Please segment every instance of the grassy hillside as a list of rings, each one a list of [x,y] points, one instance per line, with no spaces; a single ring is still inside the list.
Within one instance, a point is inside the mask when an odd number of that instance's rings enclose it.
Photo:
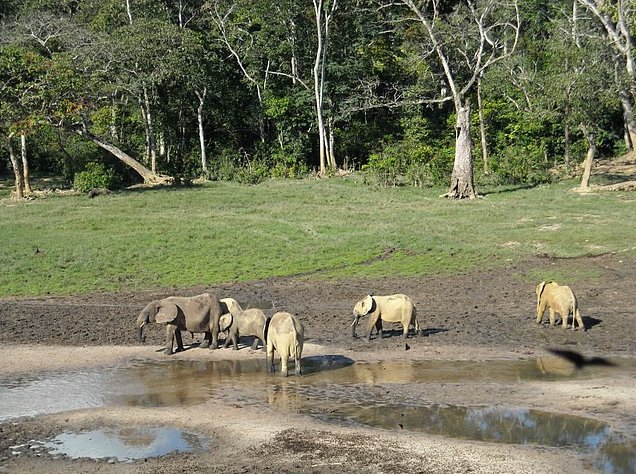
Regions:
[[[567,191],[575,185],[574,181],[521,190],[479,188],[486,198],[468,202],[455,202],[440,198],[443,189],[385,188],[368,187],[351,180],[268,181],[254,187],[219,181],[192,188],[171,188],[128,191],[91,199],[81,196],[52,196],[21,203],[0,199],[0,296],[71,294],[103,290],[134,289],[203,285],[236,280],[246,281],[272,276],[306,274],[308,278],[325,278],[445,274],[474,269],[478,266],[497,266],[538,254],[561,257],[573,257],[614,252],[636,252],[636,208],[633,195],[622,193],[581,195]]]

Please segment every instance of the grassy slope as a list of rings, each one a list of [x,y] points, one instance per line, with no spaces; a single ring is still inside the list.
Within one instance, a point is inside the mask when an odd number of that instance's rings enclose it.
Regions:
[[[574,182],[510,191],[499,188],[472,202],[456,202],[438,198],[443,189],[373,188],[347,180],[268,181],[255,187],[217,181],[200,187],[130,191],[89,199],[85,196],[52,197],[16,204],[6,199],[0,200],[0,296],[84,293],[93,291],[203,285],[228,281],[319,272],[320,278],[446,274],[484,266],[494,266],[540,253],[564,258],[609,252],[635,252],[636,210],[632,194],[618,193],[584,195],[568,192]]]

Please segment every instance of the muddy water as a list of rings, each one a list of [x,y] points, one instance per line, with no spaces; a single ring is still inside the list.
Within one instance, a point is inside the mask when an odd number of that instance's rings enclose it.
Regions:
[[[124,462],[151,457],[161,456],[174,452],[190,452],[203,450],[207,445],[207,440],[197,435],[189,433],[173,428],[137,427],[124,429],[109,429],[79,432],[65,432],[46,442],[38,442],[29,449],[44,450],[53,455],[64,455],[73,459],[81,458],[102,459]]]
[[[425,404],[417,394],[424,392],[426,383],[514,382],[539,380],[554,381],[603,376],[605,368],[592,368],[576,371],[571,364],[556,358],[519,361],[398,361],[374,363],[356,363],[342,356],[319,356],[303,358],[304,376],[285,379],[266,373],[264,359],[224,361],[193,361],[169,360],[158,362],[138,361],[119,367],[85,370],[73,373],[58,373],[0,381],[0,420],[85,408],[105,406],[192,406],[214,398],[232,404],[255,406],[266,410],[293,411],[338,424],[358,424],[393,430],[410,430],[469,439],[508,443],[574,447],[590,455],[598,468],[605,472],[636,472],[636,455],[632,438],[624,439],[604,424],[594,420],[507,406],[454,406]],[[636,370],[636,362],[622,360],[614,370],[633,374]],[[405,385],[422,387],[422,391],[398,389]],[[396,405],[395,390],[412,395],[402,395]]]

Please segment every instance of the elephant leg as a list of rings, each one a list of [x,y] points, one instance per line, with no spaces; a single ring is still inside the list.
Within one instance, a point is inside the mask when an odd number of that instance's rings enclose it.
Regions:
[[[298,350],[295,353],[294,359],[295,363],[295,374],[298,375],[302,375],[301,356]]]
[[[268,341],[266,348],[267,356],[266,354],[267,362],[267,371],[272,374],[275,370],[274,363],[274,348],[272,343]]]
[[[262,349],[260,349],[264,352],[266,352],[266,344],[265,339],[261,339]]]
[[[184,351],[184,347],[183,344],[181,331],[178,328],[175,332],[175,338],[177,347],[175,352],[180,352]]]
[[[204,338],[203,342],[199,345],[199,348],[208,348],[210,347],[211,339],[211,333],[209,332],[205,332],[204,334]]]
[[[549,309],[549,316],[550,324],[551,326],[555,326],[556,322],[556,318],[554,309],[551,306]]]
[[[288,375],[288,363],[289,355],[286,350],[285,353],[281,353],[281,375],[285,377],[289,376]]]
[[[562,317],[562,325],[563,329],[567,329],[567,325],[569,317],[569,312],[570,311],[566,312],[565,313]],[[572,325],[574,328],[574,315],[573,313]]]
[[[378,331],[379,336],[378,336],[381,340],[382,336],[382,323],[379,316],[375,316],[371,318],[369,318],[369,322],[367,328],[367,342],[371,340],[371,334],[373,330],[374,325],[375,327]]]
[[[540,303],[537,310],[537,314],[536,323],[539,324],[542,322],[544,311],[545,313],[545,304],[544,302],[540,302]]]
[[[176,326],[171,324],[167,324],[166,327],[165,351],[163,352],[167,355],[173,355],[173,342],[175,335],[176,330]]]
[[[218,348],[218,340],[219,330],[218,325],[211,328],[211,336],[212,338],[211,343],[209,349],[213,350]]]
[[[251,347],[251,351],[252,349],[253,351],[257,350],[258,346],[259,339],[255,337]]]
[[[580,313],[578,309],[577,308],[573,317],[573,319],[575,316],[577,323],[578,321],[578,327],[584,331],[586,331],[586,329],[582,319],[580,315]],[[574,330],[574,319],[573,320],[572,330]]]
[[[232,334],[231,339],[231,340],[233,344],[233,350],[238,350],[238,346],[237,343],[239,336],[239,335],[235,333],[236,334]]]
[[[403,325],[403,339],[407,339],[410,325],[409,326],[409,323]]]
[[[223,345],[223,348],[225,348],[229,347],[231,340],[229,334],[225,339],[225,341]]]

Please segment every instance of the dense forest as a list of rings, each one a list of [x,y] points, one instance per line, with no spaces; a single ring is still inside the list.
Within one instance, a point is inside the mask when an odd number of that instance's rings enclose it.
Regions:
[[[78,189],[202,178],[256,183],[267,177],[299,177],[362,169],[380,185],[447,185],[449,198],[476,197],[475,179],[487,176],[495,183],[536,184],[550,179],[555,165],[566,171],[584,161],[588,170],[594,156],[614,156],[632,149],[636,140],[636,68],[633,55],[636,4],[631,0],[320,0],[302,2],[280,0],[4,0],[0,4],[0,174],[15,176],[17,197],[30,193],[30,172],[58,174]]]

